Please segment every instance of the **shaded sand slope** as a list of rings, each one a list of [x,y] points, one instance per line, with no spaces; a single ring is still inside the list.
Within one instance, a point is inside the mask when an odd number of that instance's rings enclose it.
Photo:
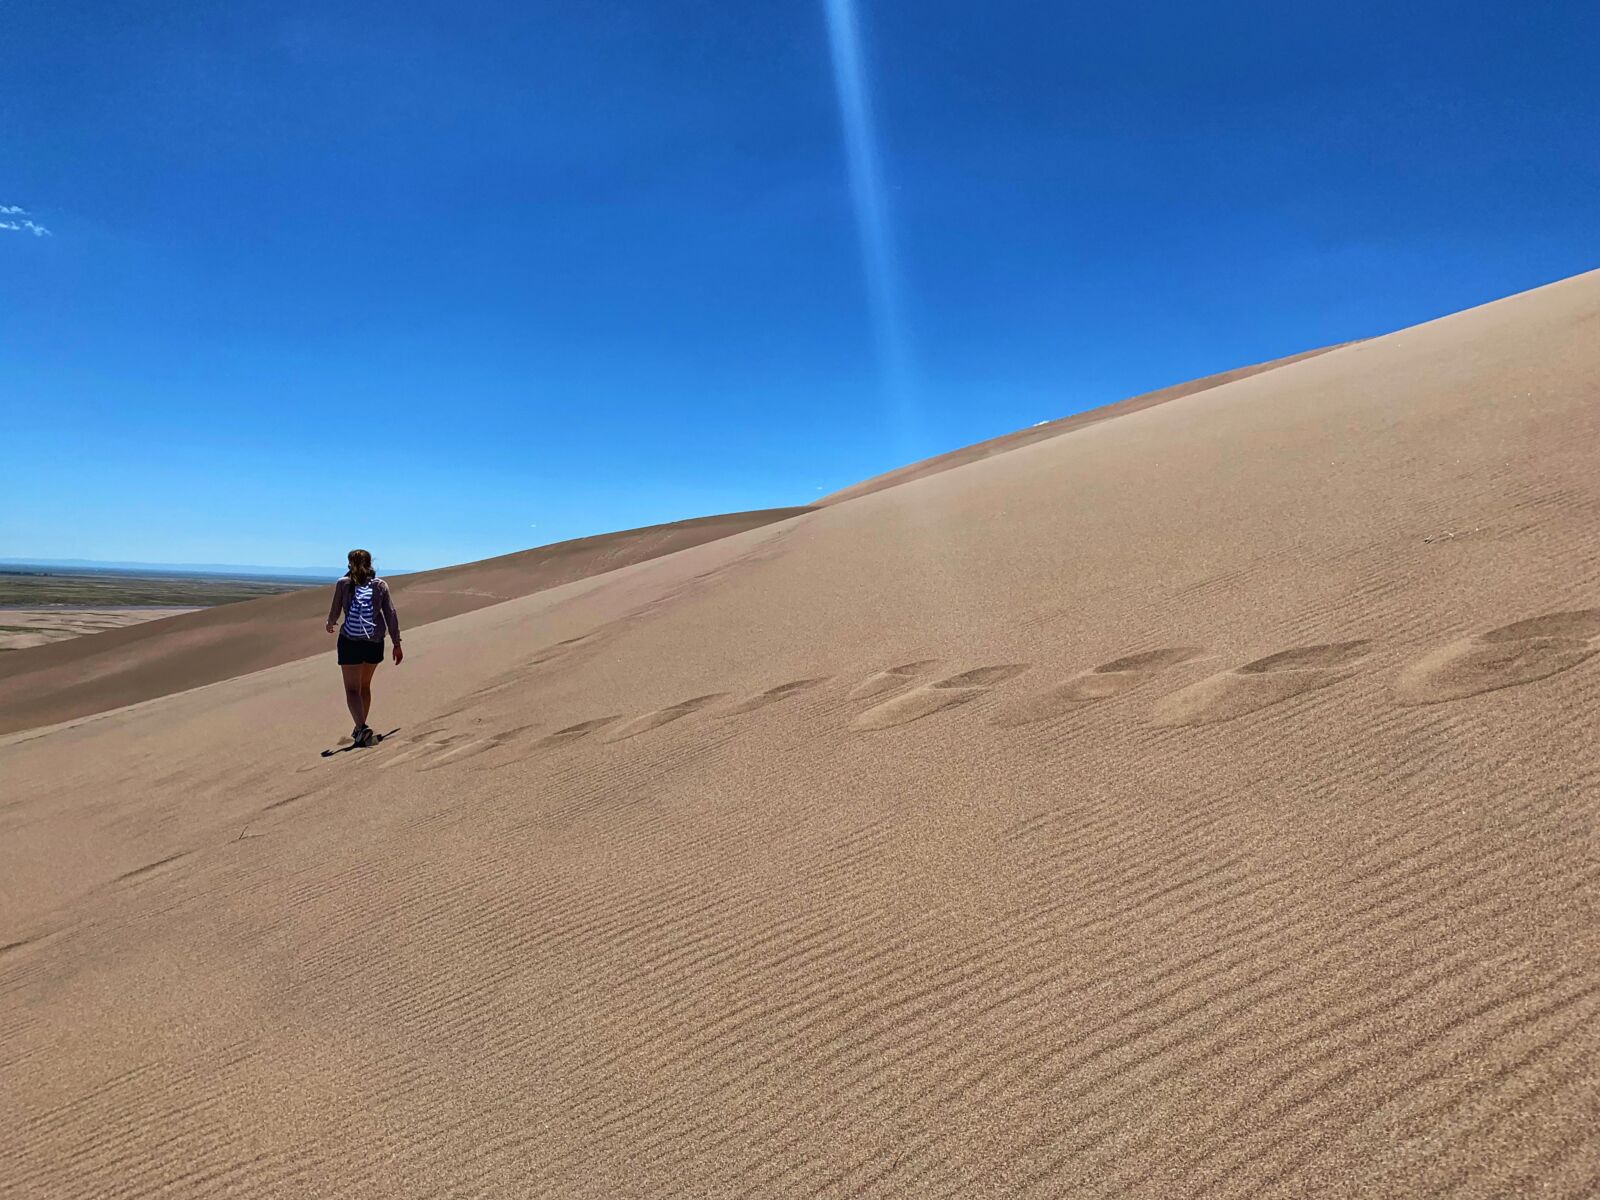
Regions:
[[[301,591],[199,611],[158,624],[133,626],[8,656],[0,661],[0,733],[30,728],[123,706],[283,663],[330,649],[321,625],[331,599],[331,588]],[[782,509],[720,515],[573,540],[477,562],[389,578],[403,630],[528,594],[791,516],[805,509]]]
[[[1594,717],[1600,698],[1600,277],[1588,275],[829,508],[417,629],[406,665],[378,673],[380,748],[318,757],[343,718],[330,664],[302,661],[0,744],[0,1173],[16,1196],[622,1196],[1585,1197],[1600,1187],[1600,857]]]
[[[1249,365],[1159,389],[1094,409],[1013,432],[901,467],[826,496],[818,501],[818,505],[831,505],[942,472],[1138,411],[1323,354],[1341,346],[1330,346],[1258,364]]]

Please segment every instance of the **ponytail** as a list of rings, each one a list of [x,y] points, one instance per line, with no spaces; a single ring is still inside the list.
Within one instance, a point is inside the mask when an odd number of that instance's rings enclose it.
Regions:
[[[353,586],[361,586],[371,581],[375,576],[370,550],[354,549],[347,554],[349,567],[347,577]]]

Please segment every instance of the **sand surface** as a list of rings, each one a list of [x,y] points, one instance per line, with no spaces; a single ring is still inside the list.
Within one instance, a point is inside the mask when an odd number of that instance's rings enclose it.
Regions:
[[[395,733],[374,750],[339,751],[345,716],[328,654],[0,740],[0,1178],[15,1197],[560,1196],[1587,1197],[1600,1190],[1600,756],[1600,275],[1591,274],[1413,329],[1323,354],[788,519],[414,628],[405,665],[378,671],[374,725]]]
[[[20,650],[194,612],[194,608],[141,606],[105,608],[0,608],[0,652]]]

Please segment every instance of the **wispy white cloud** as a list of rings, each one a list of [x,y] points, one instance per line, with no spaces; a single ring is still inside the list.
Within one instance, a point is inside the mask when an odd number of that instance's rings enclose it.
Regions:
[[[26,209],[13,205],[0,205],[0,215],[19,219],[0,220],[0,230],[4,230],[30,233],[37,237],[51,236],[51,230],[28,218]]]

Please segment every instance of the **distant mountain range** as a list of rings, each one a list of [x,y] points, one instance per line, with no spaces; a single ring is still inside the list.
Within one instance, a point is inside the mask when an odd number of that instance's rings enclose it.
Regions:
[[[75,559],[39,559],[0,557],[0,568],[32,569],[54,571],[74,571],[132,573],[162,576],[215,576],[229,578],[257,578],[275,580],[333,580],[344,573],[343,567],[283,567],[237,564],[191,563],[161,563]]]

